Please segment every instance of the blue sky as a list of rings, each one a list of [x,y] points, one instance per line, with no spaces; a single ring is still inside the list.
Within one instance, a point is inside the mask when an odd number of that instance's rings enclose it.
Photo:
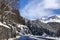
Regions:
[[[20,9],[22,9],[32,0],[20,0]]]
[[[19,7],[20,11],[19,9],[21,15],[26,18],[30,19],[34,19],[39,18],[44,16],[48,16],[46,17],[53,15],[60,15],[60,0],[20,0],[20,6],[19,4],[20,8]]]

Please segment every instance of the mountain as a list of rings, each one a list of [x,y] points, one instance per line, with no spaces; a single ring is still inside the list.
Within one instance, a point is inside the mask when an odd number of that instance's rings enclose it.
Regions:
[[[42,22],[38,19],[39,20],[35,20],[31,21],[31,20],[27,22],[27,26],[33,35],[40,35],[40,36],[44,34],[45,32],[47,35],[54,36],[60,36],[60,23],[58,22],[50,22],[46,23]],[[50,18],[52,17],[49,18],[54,19],[57,18],[55,19],[60,19],[57,17],[52,16],[55,18]]]
[[[16,36],[16,31],[18,31],[18,29],[19,29],[17,24],[25,24],[25,20],[23,18],[20,14],[18,10],[18,9],[13,8],[6,4],[6,1],[5,3],[6,0],[0,0],[0,40],[5,40],[3,39],[10,38]]]
[[[60,36],[60,16],[56,15],[55,15],[45,18],[41,18],[41,20],[40,18],[41,22],[48,24],[51,28],[52,26],[52,29],[56,31],[57,36]],[[50,29],[50,28],[49,27],[49,29]]]
[[[52,16],[42,19],[44,18],[41,18],[41,22],[47,23],[50,22],[59,22],[60,24],[60,17],[56,15]]]
[[[35,21],[28,21],[27,26],[33,35],[40,35],[40,36],[44,34],[45,33],[48,35],[53,36],[54,33],[55,35],[57,31],[54,29],[48,24],[42,22],[38,20],[33,20]]]
[[[50,22],[46,23],[49,24],[56,32],[57,30],[56,34],[57,32],[57,36],[60,36],[60,23],[58,22]]]
[[[60,36],[60,16],[56,15],[52,16],[46,18],[42,18],[41,21],[42,22],[48,24],[51,28],[52,26],[52,30],[53,28],[56,32],[57,36]]]

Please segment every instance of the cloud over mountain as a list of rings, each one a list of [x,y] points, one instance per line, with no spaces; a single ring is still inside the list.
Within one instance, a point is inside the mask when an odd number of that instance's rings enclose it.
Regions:
[[[54,10],[59,9],[60,9],[60,0],[33,0],[27,4],[22,10],[20,10],[22,16],[29,19],[33,19],[38,18],[44,16],[46,16],[55,15],[53,11],[51,10],[56,9]]]

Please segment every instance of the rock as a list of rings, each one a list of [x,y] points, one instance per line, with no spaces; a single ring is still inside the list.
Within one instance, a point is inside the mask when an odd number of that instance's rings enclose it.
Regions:
[[[46,23],[49,24],[52,28],[53,29],[57,32],[55,32],[56,34],[56,36],[60,36],[60,23],[56,22],[48,22],[50,23]]]
[[[49,25],[45,23],[43,23],[37,20],[33,21],[31,21],[27,23],[28,28],[30,29],[33,35],[38,35],[42,36],[44,32],[45,33],[48,35],[53,36],[54,36],[56,31]]]

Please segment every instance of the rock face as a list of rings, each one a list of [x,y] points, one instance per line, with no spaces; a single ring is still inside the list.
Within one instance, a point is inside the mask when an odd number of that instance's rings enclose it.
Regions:
[[[5,27],[5,26],[2,26],[0,25],[0,33],[1,35],[0,35],[0,38],[4,39],[3,38],[7,38],[7,36],[6,35],[8,34],[9,36],[8,37],[11,37],[12,34],[12,38],[14,34],[13,33],[15,33],[15,31],[18,29],[17,24],[24,24],[24,20],[23,17],[20,16],[18,9],[15,9],[9,6],[7,6],[6,2],[3,0],[2,1],[0,0],[0,3],[1,5],[0,5],[0,22],[10,27],[10,29]],[[14,28],[16,28],[15,30]],[[4,33],[6,33],[5,35]],[[3,29],[2,28],[3,28]],[[13,32],[14,31],[14,32]],[[6,37],[5,36],[6,36]],[[1,40],[1,39],[0,40]]]
[[[58,29],[57,27],[56,28],[53,28],[54,26],[53,26],[54,24],[51,24],[49,25],[50,24],[42,23],[41,21],[38,20],[35,20],[35,21],[30,21],[30,22],[28,22],[28,24],[27,23],[28,27],[31,31],[33,35],[40,35],[40,36],[43,35],[45,32],[47,35],[49,35],[49,36],[57,36],[60,33],[58,32],[58,30],[55,30],[57,28]],[[59,33],[57,34],[57,32]],[[58,25],[56,24],[56,25]],[[51,25],[52,25],[52,26]]]
[[[0,26],[0,40],[4,39],[11,38],[11,30],[3,26]]]
[[[3,21],[5,20],[6,22],[7,20],[13,22],[18,23],[25,24],[23,23],[24,21],[24,20],[20,15],[18,10],[14,9],[10,11],[4,11],[3,16],[3,18],[4,16]]]
[[[46,23],[48,24],[56,31],[56,35],[59,36],[60,36],[60,23],[56,22],[48,22],[50,23]]]
[[[54,15],[46,18],[41,18],[41,20],[40,18],[41,22],[45,23],[52,22],[56,22],[60,23],[60,16]]]

